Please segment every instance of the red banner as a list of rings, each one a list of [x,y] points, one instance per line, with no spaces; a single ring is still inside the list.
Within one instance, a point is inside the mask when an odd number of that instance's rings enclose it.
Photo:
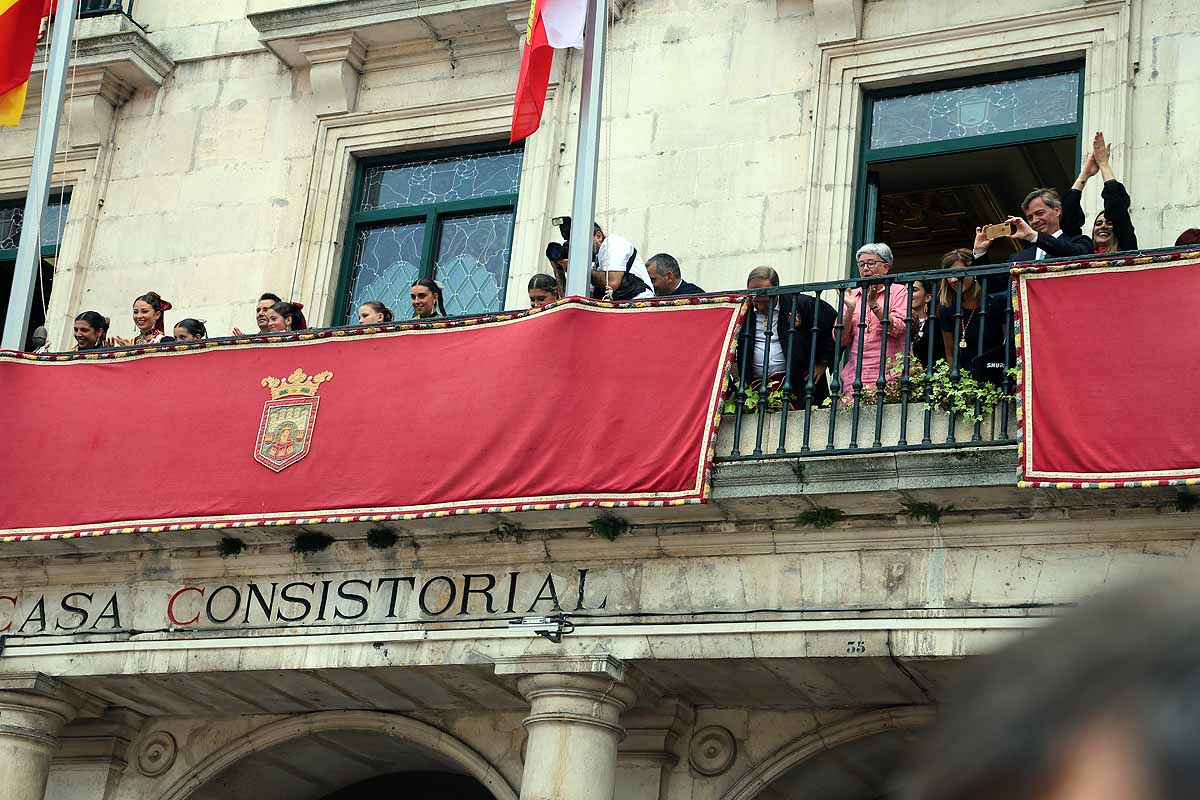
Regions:
[[[1200,297],[1200,251],[1014,269],[1021,371],[1018,414],[1021,419],[1021,484],[1030,487],[1087,488],[1192,484],[1200,480],[1200,450],[1195,441],[1200,425],[1200,380],[1194,368],[1200,333],[1200,317],[1188,311],[1187,298]]]
[[[570,299],[537,310],[472,319],[339,329],[64,355],[0,354],[0,539],[18,540],[188,529],[408,519],[455,514],[600,506],[673,505],[707,500],[724,376],[745,306],[737,297],[622,304]]]

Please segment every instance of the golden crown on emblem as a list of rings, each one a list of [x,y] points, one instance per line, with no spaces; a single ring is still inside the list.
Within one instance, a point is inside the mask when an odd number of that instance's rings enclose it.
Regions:
[[[302,369],[298,368],[291,375],[283,379],[268,376],[262,379],[261,385],[270,391],[271,399],[278,399],[290,396],[315,396],[320,384],[333,378],[333,373],[329,371],[320,372],[310,377]]]

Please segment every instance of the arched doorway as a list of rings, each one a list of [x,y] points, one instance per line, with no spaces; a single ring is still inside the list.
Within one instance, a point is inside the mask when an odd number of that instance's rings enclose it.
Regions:
[[[453,797],[457,800],[517,800],[517,794],[500,773],[475,750],[441,730],[407,717],[376,712],[326,712],[296,716],[264,726],[202,760],[192,771],[173,782],[162,795],[162,800],[369,800],[402,796],[416,800]]]
[[[900,784],[921,730],[933,720],[934,710],[930,707],[901,707],[874,711],[849,717],[809,733],[782,747],[755,769],[742,776],[723,796],[721,800],[802,800],[807,797],[828,800],[889,800],[900,795]]]
[[[472,777],[443,773],[396,773],[370,779],[347,787],[328,796],[323,800],[395,800],[400,797],[412,800],[444,800],[449,797],[458,800],[491,800],[491,795]]]

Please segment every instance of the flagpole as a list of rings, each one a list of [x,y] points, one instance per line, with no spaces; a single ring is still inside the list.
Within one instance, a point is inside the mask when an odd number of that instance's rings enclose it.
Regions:
[[[568,295],[588,296],[593,250],[593,229],[599,152],[607,13],[607,0],[588,0],[588,5],[584,38],[585,42],[571,231],[566,291]]]
[[[24,348],[36,280],[41,264],[41,231],[46,212],[63,101],[66,91],[67,70],[75,25],[77,0],[68,0],[59,4],[53,23],[49,57],[44,75],[41,109],[33,159],[31,178],[25,204],[17,258],[0,349],[19,350]]]

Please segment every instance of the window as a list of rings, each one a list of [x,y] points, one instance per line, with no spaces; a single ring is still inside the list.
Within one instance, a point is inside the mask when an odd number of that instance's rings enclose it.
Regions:
[[[1035,187],[1069,188],[1081,162],[1082,66],[1058,64],[1052,67],[914,88],[910,86],[867,95],[864,107],[863,143],[857,197],[856,245],[879,240],[892,246],[898,269],[937,268],[942,254],[954,248],[971,246],[975,226],[1020,213],[1020,201]]]
[[[409,291],[413,280],[431,276],[442,284],[447,313],[454,315],[498,311],[502,307],[509,265],[523,150],[498,149],[443,153],[401,160],[364,162],[357,177],[339,295],[343,299],[336,321],[342,324],[353,322],[360,303],[380,299],[396,312],[397,319],[411,317]]]
[[[68,213],[69,195],[64,194],[59,196],[52,196],[43,225],[41,241],[41,274],[35,283],[33,300],[28,327],[30,332],[45,323],[45,313],[49,302],[54,274],[54,267]],[[0,304],[0,328],[4,324],[7,314],[24,214],[24,199],[9,201],[0,201]],[[26,349],[32,348],[27,334]]]

